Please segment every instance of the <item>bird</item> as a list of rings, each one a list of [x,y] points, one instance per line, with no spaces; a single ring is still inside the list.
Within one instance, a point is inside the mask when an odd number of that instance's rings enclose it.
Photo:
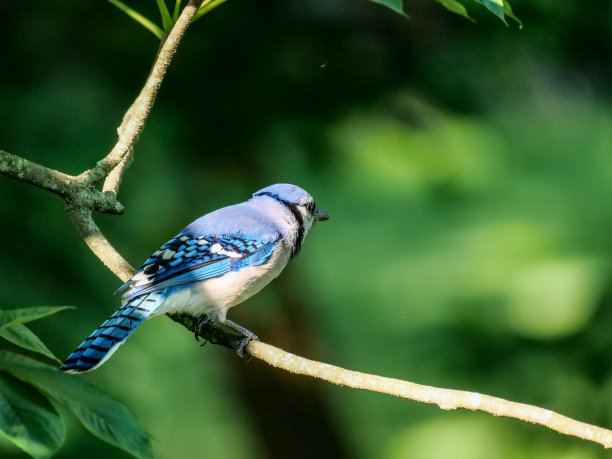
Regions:
[[[60,370],[69,373],[83,373],[100,367],[145,319],[168,313],[184,313],[235,331],[248,339],[257,338],[252,332],[226,318],[227,311],[255,294],[280,274],[290,260],[300,253],[304,240],[314,223],[329,219],[329,214],[317,208],[314,198],[297,185],[278,183],[259,190],[247,201],[218,209],[195,220],[151,255],[133,277],[120,287],[117,292],[124,291],[121,298],[122,306],[95,330],[61,365]]]

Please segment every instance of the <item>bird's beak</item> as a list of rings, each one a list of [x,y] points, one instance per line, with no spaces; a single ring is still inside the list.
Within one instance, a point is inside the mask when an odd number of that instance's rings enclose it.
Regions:
[[[317,208],[313,214],[315,222],[316,221],[322,221],[327,220],[330,218],[328,214],[325,212]]]

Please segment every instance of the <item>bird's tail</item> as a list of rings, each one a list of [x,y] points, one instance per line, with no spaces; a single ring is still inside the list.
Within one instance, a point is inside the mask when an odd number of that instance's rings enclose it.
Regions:
[[[63,363],[60,369],[68,373],[80,373],[95,369],[104,363],[139,325],[160,305],[164,298],[160,292],[151,292],[151,293],[139,296],[129,301],[118,310],[89,336]]]

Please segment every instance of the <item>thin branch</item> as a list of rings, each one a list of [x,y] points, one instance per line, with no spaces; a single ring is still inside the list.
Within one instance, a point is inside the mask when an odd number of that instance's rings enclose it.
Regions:
[[[181,40],[203,0],[191,0],[182,11],[174,26],[163,43],[153,67],[139,95],[126,113],[122,123],[118,128],[119,138],[115,146],[108,155],[97,163],[95,167],[78,177],[88,184],[95,184],[102,180],[130,153],[140,134],[149,115],[169,66]]]
[[[0,150],[0,173],[15,180],[33,185],[51,192],[60,196],[67,201],[80,203],[80,205],[88,207],[102,213],[117,214],[122,214],[124,210],[123,206],[117,201],[114,195],[83,187],[76,177],[46,167],[7,152]]]
[[[612,431],[599,427],[580,422],[546,409],[473,392],[440,388],[348,370],[335,366],[299,357],[260,341],[250,341],[245,350],[252,356],[262,360],[273,366],[293,373],[318,378],[342,386],[382,393],[425,403],[432,403],[445,410],[452,410],[462,408],[482,411],[498,416],[509,417],[544,426],[555,431],[601,444],[606,448],[612,447]]]
[[[353,371],[332,365],[303,358],[257,340],[250,340],[244,349],[247,354],[263,361],[270,365],[293,373],[316,378],[338,385],[390,395],[425,403],[437,404],[443,410],[464,409],[483,411],[494,415],[514,418],[547,427],[560,433],[599,443],[606,448],[612,447],[612,431],[603,428],[577,421],[546,409],[473,392],[433,387],[396,379]],[[218,344],[237,351],[242,344],[244,337],[231,330],[220,328],[211,322],[202,325],[195,317],[180,313],[167,314],[173,320],[214,344]]]
[[[112,193],[116,196],[124,173],[132,163],[133,149],[148,117],[152,108],[168,68],[181,40],[199,8],[203,0],[192,0],[182,11],[170,33],[162,37],[155,61],[143,88],[125,114],[121,124],[117,129],[119,139],[111,152],[92,169],[81,174],[81,179],[91,183],[95,183],[105,178],[103,193]]]
[[[75,177],[63,173],[40,165],[28,160],[1,150],[0,151],[0,173],[18,181],[31,184],[61,196],[66,196],[74,185],[75,181]]]
[[[77,205],[67,205],[67,211],[73,224],[90,249],[103,263],[106,267],[124,282],[130,279],[135,272],[134,268],[119,254],[102,233],[99,228],[93,220],[91,210]]]
[[[103,189],[103,193],[112,193],[113,196],[116,196],[124,173],[133,161],[133,152],[131,152],[125,156],[121,162],[110,172],[104,182]]]
[[[191,0],[181,13],[171,31],[162,41],[156,60],[141,92],[127,112],[118,130],[119,139],[112,151],[93,168],[76,177],[65,174],[0,150],[0,173],[10,178],[34,185],[59,195],[65,200],[67,211],[73,223],[89,247],[108,268],[123,280],[128,280],[135,271],[112,246],[104,236],[92,218],[92,210],[107,213],[123,213],[123,208],[115,197],[123,174],[131,162],[133,147],[147,119],[172,59],[183,36],[203,0]],[[102,179],[106,179],[102,193],[95,187]],[[120,1],[113,4],[122,5]]]

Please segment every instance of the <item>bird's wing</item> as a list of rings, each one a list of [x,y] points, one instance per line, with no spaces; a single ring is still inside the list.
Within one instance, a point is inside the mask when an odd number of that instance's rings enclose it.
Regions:
[[[164,245],[148,259],[136,274],[118,290],[130,289],[121,297],[125,300],[173,286],[202,280],[218,276],[250,266],[256,266],[265,263],[271,256],[274,249],[279,242],[279,238],[265,242],[240,235],[206,236],[195,237],[180,233]]]

